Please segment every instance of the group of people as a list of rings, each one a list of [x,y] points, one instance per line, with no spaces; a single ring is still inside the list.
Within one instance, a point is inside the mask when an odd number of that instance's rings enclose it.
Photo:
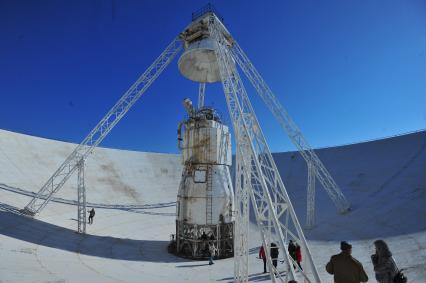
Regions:
[[[288,250],[289,254],[294,261],[297,262],[298,266],[299,266],[300,270],[303,270],[301,264],[302,259],[301,248],[297,242],[295,243],[291,240],[289,241]],[[293,263],[293,267],[296,268],[294,264]]]
[[[275,243],[271,243],[270,254],[273,265],[276,269],[277,266],[277,262],[279,253],[279,250]],[[262,273],[266,273],[266,265],[267,259],[265,251],[263,245],[262,245],[259,251],[259,258],[263,260],[264,266],[264,272]]]
[[[340,245],[341,253],[332,256],[326,267],[326,271],[330,274],[334,276],[334,283],[355,283],[366,282],[368,281],[368,277],[361,263],[352,256],[352,245],[345,241],[342,241]],[[377,282],[382,283],[391,283],[396,282],[401,283],[405,283],[407,279],[403,275],[398,268],[386,242],[382,240],[378,240],[374,242],[375,248],[375,252],[371,257]],[[303,270],[301,264],[302,258],[301,249],[297,242],[290,241],[288,247],[289,256],[297,263],[300,270]],[[274,267],[276,270],[279,251],[275,243],[271,243],[270,255]],[[262,245],[259,251],[259,258],[263,259],[264,267],[264,273],[266,273],[266,263],[267,259],[263,245]],[[297,270],[295,265],[292,266]]]
[[[341,253],[332,256],[326,267],[326,271],[330,274],[334,275],[334,281],[337,283],[355,283],[366,282],[368,281],[368,277],[361,263],[352,256],[352,245],[344,241],[340,244]],[[382,240],[377,240],[374,242],[375,252],[371,257],[377,282],[382,283],[391,283],[395,282],[404,283],[408,280],[400,271],[397,266],[390,250],[386,242]]]
[[[301,271],[302,269],[301,264],[302,258],[301,249],[299,245],[291,240],[290,241],[288,246],[288,250],[289,254],[294,261],[297,262],[297,263],[299,267]],[[276,244],[275,243],[271,243],[270,254],[273,266],[276,269],[278,261],[279,250]],[[263,260],[264,265],[264,269],[263,273],[267,273],[266,266],[267,259],[265,251],[263,245],[260,247],[259,254],[259,258]],[[294,268],[296,268],[294,264]]]

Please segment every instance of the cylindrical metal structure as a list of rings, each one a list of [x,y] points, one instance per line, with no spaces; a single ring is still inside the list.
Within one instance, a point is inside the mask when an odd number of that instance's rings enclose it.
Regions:
[[[211,38],[208,28],[208,16],[202,19],[191,23],[180,35],[180,37],[184,43],[185,51],[178,60],[178,68],[183,76],[193,81],[203,83],[211,83],[221,81],[219,69],[215,52],[216,44],[213,38]],[[224,33],[225,41],[218,44],[231,45],[234,42],[224,27]]]
[[[180,138],[180,148],[182,152],[182,161],[184,168],[177,198],[176,239],[176,250],[178,255],[190,258],[204,258],[209,256],[208,249],[208,244],[213,243],[218,250],[217,257],[222,258],[233,256],[233,191],[229,168],[232,162],[231,137],[227,126],[223,125],[215,111],[210,108],[204,108],[195,112],[189,110],[190,116],[179,128],[181,132],[177,134]]]
[[[216,57],[214,50],[214,44],[213,40],[209,38],[199,40],[189,43],[185,51],[180,58],[178,62],[178,67],[182,75],[189,79],[193,81],[206,83],[211,83],[220,81],[220,77],[219,70]]]

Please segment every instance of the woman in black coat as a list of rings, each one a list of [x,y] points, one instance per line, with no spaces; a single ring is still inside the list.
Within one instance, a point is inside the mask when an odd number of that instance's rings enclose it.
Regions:
[[[398,271],[394,259],[392,258],[392,254],[389,249],[387,243],[382,240],[378,240],[374,242],[374,244],[376,249],[376,253],[371,256],[374,268],[376,280],[380,283],[392,283],[394,278]]]

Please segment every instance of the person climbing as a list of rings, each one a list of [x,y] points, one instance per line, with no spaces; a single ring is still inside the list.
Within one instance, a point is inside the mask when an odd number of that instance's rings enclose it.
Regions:
[[[276,270],[277,266],[277,262],[279,253],[279,249],[275,243],[271,243],[270,254],[272,261],[273,265],[275,268]]]
[[[214,264],[213,259],[216,255],[216,252],[217,250],[213,242],[210,242],[209,245],[209,250],[210,254],[209,259],[209,265],[210,265]]]
[[[265,251],[263,245],[260,247],[259,254],[259,259],[262,259],[263,261],[264,270],[263,273],[266,273],[267,272],[266,267],[266,259],[267,261]]]
[[[288,252],[291,258],[295,261],[297,260],[296,255],[296,247],[293,241],[291,240],[290,239],[288,246]],[[296,268],[294,264],[293,263],[293,268]]]
[[[301,267],[302,256],[301,252],[301,248],[298,244],[297,242],[295,245],[295,254],[297,263],[301,271],[302,269],[303,271],[302,265]]]
[[[390,283],[394,282],[394,279],[398,272],[398,269],[386,242],[382,240],[378,240],[374,242],[376,251],[371,257],[374,268],[375,276],[376,280],[380,283]]]
[[[326,271],[330,274],[334,275],[334,283],[355,283],[366,282],[368,281],[368,277],[361,263],[357,260],[351,256],[352,250],[352,245],[351,245],[345,241],[342,241],[340,246],[341,250],[341,253],[332,256],[330,260],[326,266]]]
[[[95,215],[95,211],[93,207],[89,212],[89,216],[88,221],[89,219],[89,224],[93,224],[93,219]]]

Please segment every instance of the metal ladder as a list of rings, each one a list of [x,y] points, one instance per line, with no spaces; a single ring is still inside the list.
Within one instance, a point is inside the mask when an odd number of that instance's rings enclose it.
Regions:
[[[206,198],[206,224],[212,224],[213,212],[213,185],[212,187],[213,179],[213,166],[208,164],[207,169],[207,179]]]

